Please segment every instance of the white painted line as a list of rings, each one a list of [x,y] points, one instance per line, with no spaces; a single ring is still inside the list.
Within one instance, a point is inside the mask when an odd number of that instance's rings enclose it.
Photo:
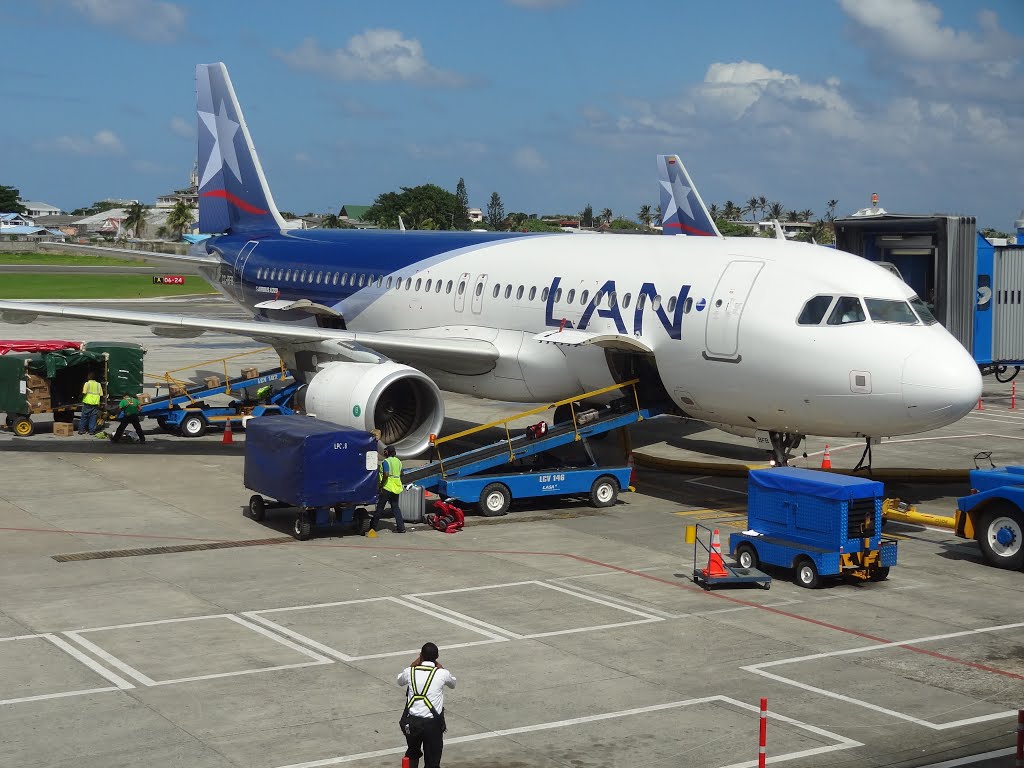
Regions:
[[[99,664],[59,637],[50,633],[42,636],[56,646],[106,679],[113,683],[119,689],[125,690],[134,688],[135,686]]]
[[[425,604],[419,604],[404,600],[397,597],[390,597],[389,600],[401,606],[413,609],[456,625],[473,632],[484,635],[494,641],[507,641],[507,637],[489,631],[481,627],[446,616],[433,608],[429,607]]]
[[[288,628],[282,626],[260,616],[255,612],[244,612],[242,615],[271,629],[275,632],[283,634],[311,648],[315,649],[321,653],[335,658],[344,662],[352,661],[354,657],[345,654]]]
[[[690,484],[693,484],[725,492],[746,496],[748,492],[724,487],[709,483],[702,482],[698,479],[685,481]]]
[[[638,616],[648,620],[658,618],[650,613],[646,613],[626,606],[617,605],[610,601],[597,597],[577,592],[569,588],[554,584],[537,581],[537,585],[589,601],[604,605],[611,608]]]
[[[535,584],[540,582],[529,580],[531,581],[522,581],[469,587],[429,592],[418,592],[411,595],[417,597],[423,597],[447,594],[453,594],[474,591],[503,588]]]
[[[975,635],[1024,627],[1024,622],[1012,624],[1000,625],[906,640],[807,655],[743,666],[741,669],[778,682],[881,713],[894,718],[914,723],[933,730],[940,731],[1012,717],[1016,712],[1006,711],[941,723],[937,723],[842,694],[765,671],[767,668],[827,658],[871,652]]]
[[[149,687],[178,683],[227,677],[334,663],[332,659],[313,652],[233,614],[220,614],[194,617],[141,622],[97,628],[91,628],[65,632],[64,634],[97,656],[142,684]],[[209,619],[226,619],[298,652],[313,660],[305,662],[256,668],[162,680],[155,680],[115,656],[81,635],[87,633],[204,620]]]
[[[702,698],[678,701],[599,714],[493,731],[489,731],[446,739],[446,746],[473,742],[588,724],[696,705],[712,703],[726,703],[749,712],[758,712],[759,708],[724,696],[713,696]],[[775,763],[862,746],[864,744],[840,735],[779,714],[769,713],[769,718],[786,723],[835,742],[834,744],[786,754],[772,756],[771,762]],[[279,768],[319,768],[387,756],[404,754],[407,746],[403,746],[292,764]],[[725,768],[750,768],[758,763],[754,761],[734,764]]]
[[[621,598],[609,595],[576,585],[573,585],[570,589],[581,594],[596,597],[614,603],[625,605],[629,605],[625,598]],[[650,615],[659,617],[663,619],[679,619],[691,615],[687,613],[675,614],[645,605],[642,609]],[[617,574],[620,575],[629,575],[627,574]]]
[[[974,766],[984,760],[989,760],[1012,755],[1016,752],[1016,748],[1011,748],[996,750],[981,754],[954,759],[949,760],[920,767],[923,768],[958,768],[961,766]]]
[[[533,639],[571,634],[624,627],[663,621],[661,617],[653,617],[648,619],[640,619],[631,621],[607,624],[574,628],[536,633],[524,635],[525,639]]]
[[[388,599],[385,595],[378,597],[357,599],[314,604],[308,604],[295,606],[256,610],[257,611],[242,612],[242,615],[259,614],[296,611],[345,605],[366,603],[380,601]]]
[[[0,700],[0,706],[5,705],[52,699],[69,697],[74,696],[116,691],[121,690],[117,687],[105,687],[101,688],[89,689],[21,697]]]
[[[462,620],[490,630],[511,639],[524,639],[524,635],[519,634],[510,630],[504,629],[459,612],[422,600],[417,595],[404,595],[403,600],[414,602],[430,609]]]

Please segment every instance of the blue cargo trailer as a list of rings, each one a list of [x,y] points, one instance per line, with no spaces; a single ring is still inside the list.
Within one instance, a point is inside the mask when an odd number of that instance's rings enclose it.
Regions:
[[[505,515],[513,500],[552,496],[588,496],[592,505],[599,508],[614,506],[621,490],[630,486],[631,467],[623,466],[550,469],[530,472],[483,474],[459,478],[441,478],[436,485],[440,496],[468,503],[477,503],[482,514],[489,517]]]
[[[377,499],[377,440],[372,434],[304,416],[288,415],[267,419],[255,419],[248,424],[245,444],[244,485],[255,493],[250,500],[247,512],[255,520],[262,521],[268,508],[296,507],[293,532],[300,541],[309,538],[312,528],[318,525],[345,524],[360,527],[367,511],[362,507],[374,505]]]
[[[958,498],[955,519],[955,532],[958,537],[976,540],[987,563],[998,568],[1018,570],[1024,567],[1024,466],[1007,466],[1002,468],[978,469],[970,471],[971,495]]]
[[[886,579],[897,558],[897,541],[882,536],[882,506],[884,491],[882,483],[868,479],[790,467],[750,471],[748,478],[748,530],[730,534],[730,551],[742,568],[755,568],[763,564],[795,569],[797,584],[809,588],[817,587],[824,576],[850,576],[864,580],[879,581]]]

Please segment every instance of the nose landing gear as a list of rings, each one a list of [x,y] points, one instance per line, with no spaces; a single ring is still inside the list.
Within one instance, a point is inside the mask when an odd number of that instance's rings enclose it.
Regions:
[[[770,431],[769,436],[772,447],[770,453],[772,462],[774,466],[786,466],[788,462],[793,456],[792,451],[796,449],[804,439],[804,435],[795,433],[781,432]]]

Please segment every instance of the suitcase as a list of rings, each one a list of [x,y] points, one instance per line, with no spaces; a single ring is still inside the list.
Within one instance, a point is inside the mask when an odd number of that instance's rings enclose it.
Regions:
[[[422,486],[414,485],[410,485],[405,487],[399,495],[399,509],[405,523],[418,523],[423,522],[425,513],[425,492]]]
[[[595,409],[591,409],[578,413],[577,420],[578,425],[583,426],[598,421],[600,417],[599,411]]]

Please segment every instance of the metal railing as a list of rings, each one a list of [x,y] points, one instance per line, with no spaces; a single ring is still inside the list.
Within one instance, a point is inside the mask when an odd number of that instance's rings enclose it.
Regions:
[[[194,371],[216,365],[221,364],[224,375],[225,394],[232,394],[230,382],[233,377],[228,375],[228,361],[235,360],[239,358],[265,353],[273,350],[273,346],[196,363],[192,365],[170,370],[162,374],[143,373],[145,377],[156,381],[158,389],[162,384],[167,384],[169,398],[185,396],[193,405],[196,401],[188,391],[189,387],[193,388],[197,385],[186,379],[180,379],[172,375],[184,371]],[[175,384],[184,390],[178,395],[171,395],[171,388]],[[287,373],[287,368],[283,360],[279,359],[279,366],[282,374]],[[168,399],[168,408],[174,407]]]

